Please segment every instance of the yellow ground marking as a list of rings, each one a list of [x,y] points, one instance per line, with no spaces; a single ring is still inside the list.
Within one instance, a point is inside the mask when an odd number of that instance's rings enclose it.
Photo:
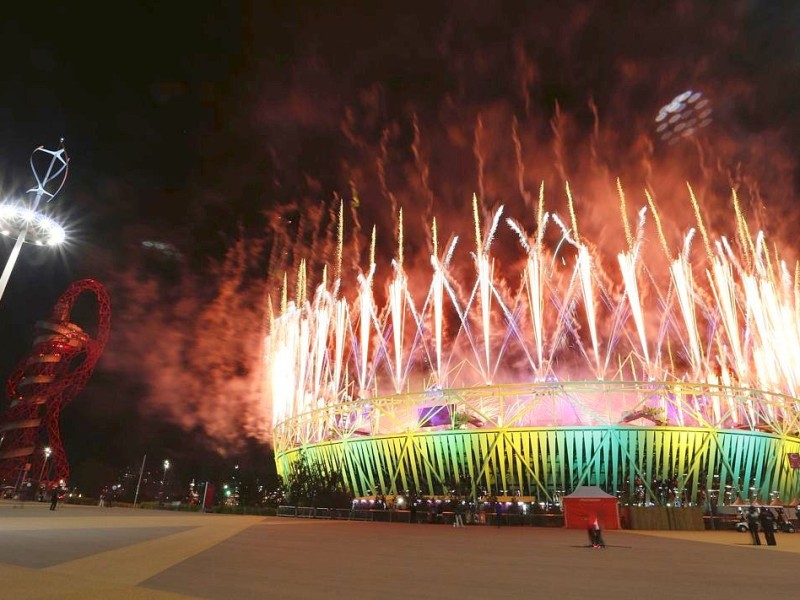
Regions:
[[[8,519],[3,520],[0,530],[7,531],[46,530],[69,529],[83,529],[151,528],[194,527],[203,525],[202,519],[206,517],[215,518],[211,515],[178,516],[173,519],[161,517],[146,517],[128,518],[108,515],[110,516],[72,517],[39,517]]]
[[[752,547],[750,534],[733,531],[669,531],[647,530],[624,530],[628,534],[641,535],[655,537],[729,546],[746,547]],[[800,554],[800,533],[790,534],[776,533],[777,546],[767,546],[762,532],[760,536],[762,545],[757,548],[764,550]]]
[[[185,524],[181,518],[161,520],[160,527],[171,527],[183,525],[194,525],[193,529],[130,545],[62,563],[42,570],[46,572],[62,574],[71,577],[96,581],[105,580],[123,585],[134,586],[175,565],[226,540],[263,520],[263,517],[202,515],[187,519]],[[127,527],[140,527],[140,519],[125,519]]]
[[[137,588],[116,584],[110,581],[82,580],[65,574],[49,573],[36,569],[0,564],[0,586],[2,597],[18,600],[84,600],[92,598],[113,598],[117,600],[185,600],[195,597],[143,588]]]

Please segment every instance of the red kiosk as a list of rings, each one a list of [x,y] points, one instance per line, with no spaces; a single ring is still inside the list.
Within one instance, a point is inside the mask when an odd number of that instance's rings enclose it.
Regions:
[[[565,524],[565,528],[585,529],[588,522],[596,516],[602,529],[606,530],[613,529],[620,529],[620,524],[618,504],[618,499],[595,486],[579,486],[570,494],[563,498],[563,507]]]

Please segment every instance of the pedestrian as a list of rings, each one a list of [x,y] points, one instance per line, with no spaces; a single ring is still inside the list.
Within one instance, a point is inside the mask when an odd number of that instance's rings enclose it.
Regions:
[[[503,510],[503,506],[500,501],[496,501],[495,506],[495,516],[497,527],[500,527],[502,524]]]
[[[459,527],[463,527],[464,525],[462,515],[463,509],[461,503],[457,500],[454,509],[454,521],[453,526],[454,528]]]
[[[51,495],[51,499],[50,510],[55,511],[59,500],[60,486],[56,485],[53,489]]]
[[[775,547],[776,543],[774,532],[774,528],[775,520],[774,516],[769,508],[762,508],[759,519],[767,545]]]
[[[597,547],[605,548],[605,543],[602,534],[602,530],[598,519],[595,515],[593,522],[594,535],[596,546]]]
[[[596,548],[605,547],[601,529],[597,516],[593,515],[591,518],[587,519],[587,531],[591,547]]]
[[[99,502],[98,506],[102,509],[105,505],[105,491],[101,491],[99,498]]]
[[[751,504],[747,514],[747,520],[748,528],[751,534],[753,545],[761,545],[760,538],[758,533],[759,521],[757,509],[754,504]]]
[[[589,546],[594,547],[595,545],[595,539],[593,525],[591,520],[588,517],[584,519],[588,538],[590,543]]]

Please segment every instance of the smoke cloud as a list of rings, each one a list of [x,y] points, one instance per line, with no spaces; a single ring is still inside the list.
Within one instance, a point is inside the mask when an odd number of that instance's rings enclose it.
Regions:
[[[352,282],[367,263],[372,227],[377,227],[378,302],[397,250],[398,209],[403,208],[405,266],[413,290],[415,279],[429,280],[432,218],[437,218],[441,243],[460,234],[454,269],[473,269],[467,251],[473,248],[471,198],[477,193],[484,227],[498,206],[533,233],[539,184],[545,182],[546,208],[568,219],[565,182],[571,183],[580,232],[611,259],[626,246],[615,181],[619,177],[627,193],[628,220],[633,223],[649,189],[658,204],[670,247],[677,253],[686,230],[695,225],[685,182],[692,184],[710,230],[733,237],[731,188],[737,189],[753,230],[765,228],[773,241],[785,241],[794,226],[797,168],[794,140],[800,129],[794,109],[798,94],[784,85],[800,71],[789,12],[752,2],[717,4],[683,0],[670,3],[585,2],[568,9],[557,2],[535,7],[512,2],[490,7],[478,1],[436,5],[423,14],[397,8],[370,14],[353,6],[322,13],[300,10],[287,18],[294,30],[288,55],[276,56],[269,36],[252,36],[248,96],[237,114],[237,135],[247,139],[257,158],[220,173],[212,191],[201,192],[192,234],[175,244],[191,254],[191,240],[214,230],[213,215],[227,192],[235,195],[237,229],[224,232],[227,250],[208,264],[175,263],[169,278],[142,259],[113,277],[122,302],[115,305],[117,332],[107,352],[110,368],[133,370],[149,384],[143,410],[208,434],[227,450],[246,437],[268,437],[269,409],[263,405],[261,360],[270,299],[276,310],[286,277],[291,298],[300,260],[308,263],[309,290],[321,281],[324,266],[333,278],[339,205],[345,206],[343,280]],[[661,107],[685,90],[700,91],[711,107],[711,123],[673,144],[661,139],[655,119]],[[502,227],[492,252],[501,268],[515,264],[524,257],[514,233]],[[655,230],[646,231],[656,249]]]

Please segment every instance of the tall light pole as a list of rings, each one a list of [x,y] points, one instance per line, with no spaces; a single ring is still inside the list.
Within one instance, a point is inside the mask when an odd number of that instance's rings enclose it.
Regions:
[[[170,462],[167,458],[163,462],[163,472],[161,484],[161,500],[163,503],[164,497],[164,486],[166,478],[167,471],[170,466]]]
[[[147,455],[145,454],[143,457],[142,465],[141,466],[138,480],[135,493],[134,500],[134,509],[136,506],[137,502],[144,469]]]
[[[45,456],[40,473],[38,480],[38,485],[37,492],[41,487],[41,485],[45,468],[50,457],[52,453],[51,447],[45,447],[43,450]]]
[[[69,158],[62,140],[59,149],[54,151],[48,150],[41,146],[34,150],[30,158],[30,163],[37,185],[26,192],[34,195],[33,200],[28,203],[12,202],[6,200],[0,203],[0,234],[15,240],[14,245],[0,277],[0,298],[1,300],[22,247],[25,242],[41,246],[57,246],[65,240],[65,233],[62,227],[39,209],[44,198],[48,204],[59,192],[67,179]],[[36,156],[42,154],[50,158],[45,175],[41,176],[34,161]]]

